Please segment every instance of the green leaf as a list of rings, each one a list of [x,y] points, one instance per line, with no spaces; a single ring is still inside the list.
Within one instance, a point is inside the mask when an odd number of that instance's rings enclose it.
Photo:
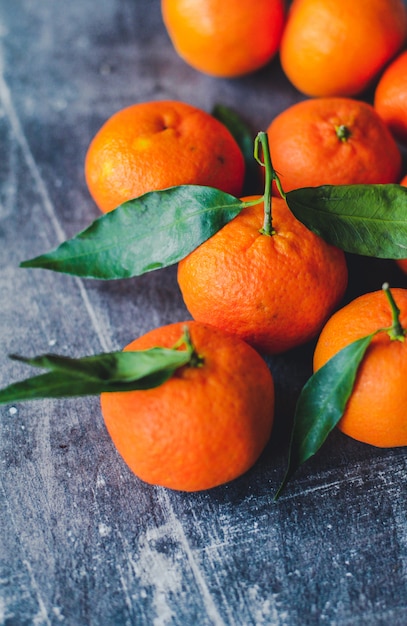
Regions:
[[[329,243],[348,252],[372,257],[394,259],[407,258],[407,188],[396,184],[372,185],[350,185],[311,187],[294,190],[286,193],[286,200],[290,209],[298,220]]]
[[[103,392],[138,390],[156,387],[169,379],[178,368],[188,364],[192,357],[192,349],[187,346],[187,350],[180,350],[161,348],[154,348],[143,351],[111,352],[77,359],[55,355],[45,354],[32,358],[28,358],[12,355],[12,359],[21,361],[32,366],[49,369],[50,371],[10,385],[0,391],[0,404],[44,398],[75,397],[89,395],[97,395]]]
[[[253,144],[254,138],[248,126],[236,112],[225,105],[217,104],[213,107],[212,115],[222,123],[223,123],[232,135],[239,146],[247,162],[255,162],[253,156]]]
[[[298,399],[295,416],[290,447],[288,469],[275,497],[277,499],[285,485],[301,464],[305,462],[319,450],[329,434],[338,423],[343,415],[353,389],[358,369],[366,351],[373,337],[377,333],[373,333],[348,345],[336,354],[307,381]]]
[[[254,158],[253,151],[253,147],[254,139],[253,134],[248,126],[240,116],[232,109],[224,105],[216,104],[213,109],[212,115],[226,126],[238,144],[244,156],[246,170],[245,185],[249,190],[244,189],[244,193],[249,192],[252,186],[256,185],[261,182],[260,169],[257,162]]]
[[[177,263],[215,233],[240,212],[244,205],[239,199],[213,188],[194,185],[184,185],[160,191],[150,192],[125,203],[94,221],[89,227],[51,252],[21,263],[20,267],[41,268],[89,278],[108,279],[128,278]]]

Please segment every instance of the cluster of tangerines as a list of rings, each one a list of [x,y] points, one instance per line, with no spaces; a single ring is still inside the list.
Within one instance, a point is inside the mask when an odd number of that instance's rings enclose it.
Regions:
[[[283,0],[230,1],[204,0],[162,0],[162,12],[167,31],[178,53],[195,69],[215,76],[231,78],[257,70],[279,54],[283,71],[305,98],[273,118],[267,130],[263,158],[270,159],[279,178],[265,180],[265,195],[245,196],[243,210],[178,263],[178,282],[185,304],[194,321],[178,322],[155,330],[129,344],[124,351],[144,355],[157,348],[188,352],[188,362],[174,368],[164,380],[132,390],[102,392],[102,413],[114,443],[129,467],[146,482],[187,491],[207,489],[236,478],[253,465],[264,449],[272,431],[274,408],[273,377],[261,354],[279,354],[318,337],[313,366],[317,372],[338,353],[364,336],[370,336],[337,426],[355,439],[377,446],[407,446],[407,344],[404,339],[407,322],[407,289],[394,289],[391,295],[382,290],[364,295],[335,312],[347,288],[348,274],[345,253],[306,228],[289,210],[283,193],[294,189],[326,185],[389,184],[402,182],[402,144],[407,142],[407,51],[403,51],[407,33],[407,12],[402,0],[294,0],[287,9]],[[85,172],[89,192],[104,215],[147,193],[187,185],[210,187],[240,199],[243,187],[246,160],[231,130],[212,115],[181,101],[155,101],[135,104],[112,115],[93,138],[86,155]],[[373,104],[357,97],[376,82]],[[267,223],[265,205],[273,207]],[[267,164],[258,159],[260,172]]]

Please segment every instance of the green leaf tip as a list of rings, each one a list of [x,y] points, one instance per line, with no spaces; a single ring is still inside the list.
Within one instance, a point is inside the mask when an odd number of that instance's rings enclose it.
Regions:
[[[64,242],[54,250],[21,263],[21,268],[41,268],[87,278],[106,280],[129,278],[175,264],[190,253],[219,230],[242,210],[244,204],[240,199],[211,187],[196,185],[184,185],[148,193],[124,203],[112,211],[99,217],[87,228],[71,239]]]
[[[283,480],[274,497],[276,501],[290,479],[300,466],[318,451],[330,433],[338,423],[343,415],[353,389],[358,369],[375,332],[351,343],[336,354],[311,376],[303,388],[297,403],[290,445],[288,466]]]
[[[105,353],[76,359],[52,354],[45,354],[30,358],[10,354],[10,358],[34,367],[50,370],[47,372],[12,384],[0,390],[0,404],[47,398],[62,398],[95,395],[105,392],[142,390],[159,386],[171,377],[177,369],[186,365],[194,366],[201,362],[200,357],[196,354],[188,332],[184,332],[176,347],[170,349],[157,347],[142,351],[125,351]],[[179,349],[184,344],[185,349]]]

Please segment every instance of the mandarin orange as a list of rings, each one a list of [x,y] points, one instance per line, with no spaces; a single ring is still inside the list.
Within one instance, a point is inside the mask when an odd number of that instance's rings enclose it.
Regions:
[[[350,98],[319,98],[304,100],[289,107],[274,118],[267,129],[271,156],[274,168],[278,172],[284,192],[297,188],[327,184],[391,183],[399,180],[402,162],[400,150],[384,122],[370,104]]]
[[[158,346],[173,347],[181,337],[184,326],[188,327],[197,358],[196,364],[185,366],[177,370],[174,376],[158,387],[142,391],[110,392],[101,394],[101,409],[107,429],[117,449],[128,466],[143,481],[177,490],[190,491],[205,490],[235,479],[254,465],[267,443],[272,429],[274,412],[274,384],[269,368],[257,352],[246,343],[213,327],[192,322],[171,324],[151,331],[129,344],[124,350],[143,350]]]
[[[294,218],[283,199],[274,197],[272,205],[272,235],[261,234],[264,209],[261,197],[258,203],[243,209],[239,215],[178,264],[178,281],[185,304],[194,319],[202,323],[209,323],[246,341],[263,352],[270,353],[282,352],[304,343],[316,336],[329,315],[342,298],[347,285],[347,268],[344,252],[329,245]]]
[[[244,157],[237,143],[225,126],[211,115],[194,106],[179,101],[157,101],[135,104],[119,111],[106,121],[90,143],[85,160],[85,176],[89,191],[102,212],[111,211],[122,203],[148,192],[178,185],[189,184],[207,185],[237,196],[241,193],[245,171]]]
[[[391,338],[387,332],[381,332],[374,337],[359,368],[353,391],[338,427],[342,432],[359,441],[380,447],[406,446],[407,442],[407,342]],[[380,329],[392,326],[392,313],[384,291],[382,290],[361,295],[334,314],[323,328],[316,345],[314,356],[314,371],[318,370],[333,356],[340,350],[354,341]],[[400,322],[403,327],[407,328],[407,290],[394,288],[391,293],[401,313]]]
[[[285,21],[285,0],[257,0],[254,10],[251,0],[192,0],[162,0],[161,4],[163,20],[175,49],[186,62],[197,70],[218,77],[235,77],[255,71],[270,61],[278,51]]]
[[[281,43],[280,52],[281,64],[286,75],[298,90],[309,96],[353,96],[359,94],[367,88],[383,68],[402,47],[407,36],[407,12],[403,0],[313,0],[294,0],[291,5]]]
[[[374,95],[374,106],[376,110],[385,122],[396,139],[403,143],[407,143],[407,50],[397,56],[386,69],[382,75],[376,87]]]

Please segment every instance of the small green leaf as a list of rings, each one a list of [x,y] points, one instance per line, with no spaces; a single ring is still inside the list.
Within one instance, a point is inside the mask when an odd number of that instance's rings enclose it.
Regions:
[[[294,190],[286,193],[286,200],[290,209],[298,220],[329,243],[350,253],[380,258],[394,259],[407,258],[407,188],[396,184],[370,185],[348,185],[311,187]]]
[[[222,123],[223,123],[232,135],[239,146],[244,156],[246,161],[250,163],[254,161],[253,154],[253,145],[254,137],[248,126],[236,112],[225,105],[217,104],[213,107],[212,115]]]
[[[215,233],[240,212],[244,205],[239,199],[213,188],[194,185],[185,185],[160,191],[150,192],[121,205],[113,211],[98,218],[86,229],[51,252],[21,263],[21,267],[30,268],[41,268],[89,278],[108,279],[128,278],[177,263]]]
[[[308,380],[303,389],[298,400],[294,420],[289,456],[288,469],[275,497],[277,499],[285,485],[301,464],[307,460],[317,452],[343,415],[348,401],[353,389],[358,369],[366,351],[375,333],[368,336],[359,339],[345,347],[335,355]]]
[[[46,368],[49,372],[12,384],[0,391],[0,404],[44,398],[75,397],[89,395],[97,395],[104,392],[137,390],[153,388],[168,380],[178,368],[188,364],[192,359],[193,350],[187,346],[186,350],[155,348],[143,351],[112,352],[77,359],[47,354],[32,358],[27,358],[11,355],[14,360],[18,360],[35,367]]]

